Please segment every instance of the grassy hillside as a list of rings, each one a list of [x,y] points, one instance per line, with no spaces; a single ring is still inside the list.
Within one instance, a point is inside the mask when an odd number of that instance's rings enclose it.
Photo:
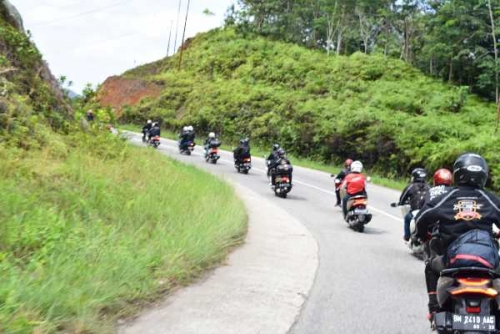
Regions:
[[[79,128],[72,110],[36,48],[8,15],[4,2],[0,1],[0,292],[0,333],[24,334],[67,333],[113,333],[117,317],[129,315],[142,305],[176,286],[187,283],[225,258],[229,249],[241,241],[246,229],[246,218],[242,205],[230,187],[212,176],[164,157],[154,151],[132,147],[119,138],[110,134],[99,124],[86,125],[85,132]]]
[[[473,151],[484,154],[492,168],[492,187],[500,190],[500,173],[499,136],[494,133],[495,107],[468,93],[467,87],[452,87],[427,77],[403,62],[378,56],[355,54],[349,57],[328,56],[323,52],[307,50],[299,46],[256,38],[245,38],[228,29],[212,31],[198,36],[190,42],[184,54],[183,71],[177,71],[178,56],[166,59],[125,72],[124,77],[147,79],[165,87],[161,97],[156,99],[146,99],[136,108],[126,108],[123,117],[126,122],[142,120],[147,117],[161,118],[167,127],[177,128],[186,123],[193,123],[201,132],[215,130],[231,141],[243,134],[250,135],[254,142],[267,146],[276,140],[295,154],[327,162],[338,162],[348,157],[360,159],[368,166],[389,176],[406,175],[413,167],[422,165],[431,170],[451,165],[459,153]]]
[[[198,170],[182,165],[153,152],[124,145],[121,140],[108,135],[96,133],[90,136],[82,135],[61,138],[58,142],[59,146],[31,152],[13,151],[0,145],[0,202],[3,208],[0,214],[0,262],[2,283],[0,287],[0,333],[112,333],[114,322],[118,316],[129,314],[146,301],[179,284],[186,284],[203,271],[224,259],[229,248],[240,242],[245,230],[245,211],[229,186]]]

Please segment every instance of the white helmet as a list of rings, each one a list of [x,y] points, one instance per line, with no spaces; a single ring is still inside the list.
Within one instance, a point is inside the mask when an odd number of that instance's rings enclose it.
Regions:
[[[186,126],[184,126],[183,129],[184,132],[188,131],[188,127]]]
[[[359,161],[354,161],[350,166],[350,168],[351,172],[360,173],[362,173],[361,172],[363,168],[363,164]]]
[[[150,120],[151,119],[147,120],[147,124],[151,124],[153,122]]]
[[[208,138],[215,138],[215,133],[214,132],[210,132],[208,136],[210,137]]]
[[[188,131],[193,131],[194,130],[193,126],[188,126]]]

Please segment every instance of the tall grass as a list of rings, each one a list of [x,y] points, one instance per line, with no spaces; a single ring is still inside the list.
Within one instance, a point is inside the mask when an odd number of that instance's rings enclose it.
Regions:
[[[131,313],[140,305],[179,284],[186,284],[203,271],[224,259],[228,248],[240,242],[246,230],[246,219],[242,205],[228,185],[208,174],[161,156],[157,152],[128,146],[115,137],[96,134],[64,138],[65,143],[55,150],[53,146],[37,152],[18,151],[0,145],[0,270],[0,333],[52,333],[59,332],[82,333],[111,333],[117,318]]]

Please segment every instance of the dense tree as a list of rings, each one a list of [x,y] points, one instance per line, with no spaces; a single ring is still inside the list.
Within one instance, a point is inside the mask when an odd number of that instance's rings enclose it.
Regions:
[[[500,0],[239,0],[239,11],[233,11],[230,21],[237,24],[240,30],[249,33],[256,33],[272,38],[300,44],[312,48],[323,48],[330,54],[350,54],[360,51],[366,53],[382,53],[387,56],[398,57],[418,67],[429,74],[458,85],[469,86],[471,90],[491,100],[498,99],[498,91],[499,79],[498,74],[497,31],[500,8]]]

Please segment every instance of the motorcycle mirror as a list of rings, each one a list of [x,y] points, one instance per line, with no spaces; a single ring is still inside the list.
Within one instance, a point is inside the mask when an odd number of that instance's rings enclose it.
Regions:
[[[394,208],[398,206],[397,203],[391,203],[390,206]]]

